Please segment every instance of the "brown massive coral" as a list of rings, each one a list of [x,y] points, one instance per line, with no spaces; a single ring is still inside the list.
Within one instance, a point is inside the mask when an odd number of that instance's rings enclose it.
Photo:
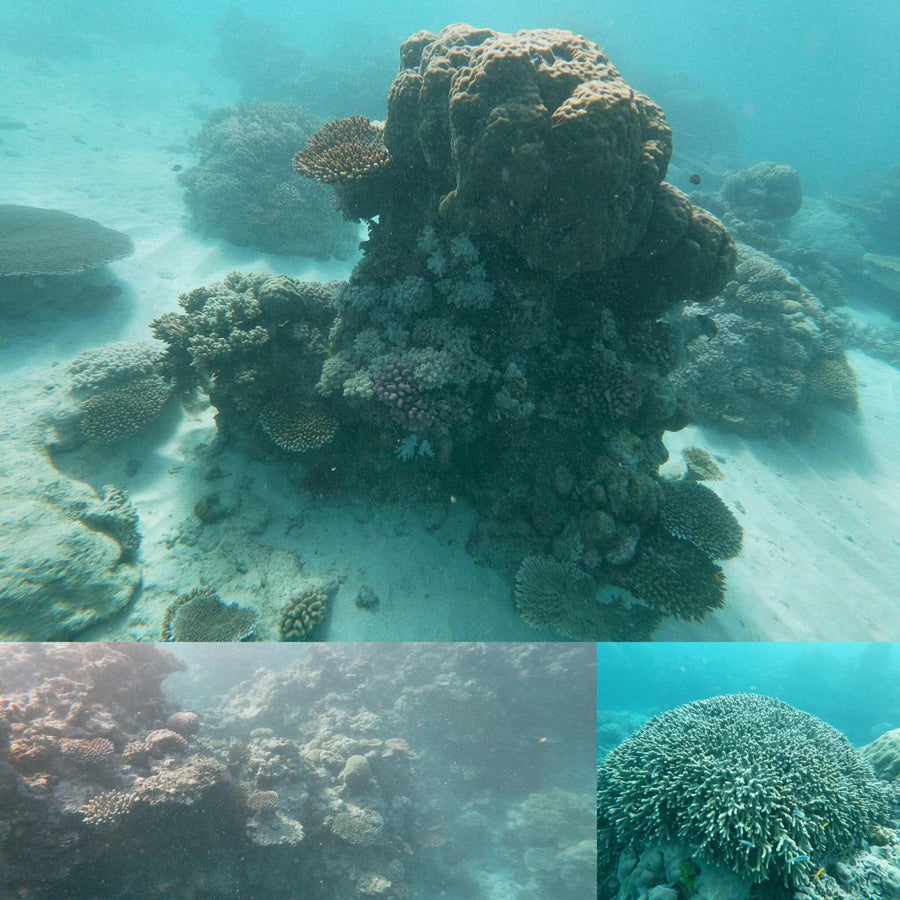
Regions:
[[[394,196],[382,195],[380,211],[401,230],[409,219],[411,202],[429,218],[435,214],[459,232],[491,236],[517,252],[533,268],[562,273],[596,271],[633,253],[642,242],[657,205],[664,208],[655,218],[668,223],[673,219],[670,187],[662,183],[672,151],[671,132],[660,107],[630,87],[596,44],[579,35],[558,29],[524,30],[511,35],[456,23],[435,34],[419,31],[401,46],[401,70],[391,86],[383,141],[395,181]],[[691,204],[681,194],[680,232],[666,243],[665,251],[703,250],[712,257],[697,278],[718,284],[734,260],[725,231],[713,217],[691,216]],[[338,121],[325,128],[344,132],[349,126]],[[297,154],[307,171],[309,149]],[[325,143],[325,129],[309,143]],[[689,247],[682,237],[689,230],[694,243]]]

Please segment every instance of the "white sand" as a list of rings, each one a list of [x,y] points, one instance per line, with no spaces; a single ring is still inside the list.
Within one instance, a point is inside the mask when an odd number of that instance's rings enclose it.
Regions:
[[[209,410],[187,413],[178,428],[147,453],[140,441],[105,459],[89,448],[59,461],[65,471],[81,472],[96,487],[112,482],[128,490],[140,511],[145,590],[131,613],[88,634],[88,638],[156,638],[163,609],[180,592],[208,580],[226,601],[250,602],[262,611],[261,638],[273,639],[278,609],[290,593],[307,583],[334,581],[340,584],[326,628],[316,636],[334,640],[539,639],[546,636],[524,625],[513,608],[511,586],[497,574],[474,563],[464,549],[474,516],[464,503],[447,501],[431,509],[384,508],[361,501],[313,499],[298,490],[283,466],[247,462],[241,455],[212,450],[214,427]],[[0,389],[6,409],[40,402],[40,382],[48,364],[114,340],[149,338],[148,322],[162,312],[177,309],[176,295],[234,270],[282,272],[300,278],[345,278],[353,262],[324,265],[301,259],[265,256],[185,231],[185,212],[171,166],[193,163],[184,147],[209,108],[235,102],[230,85],[215,83],[198,60],[163,69],[136,47],[126,70],[110,73],[111,60],[48,65],[0,53],[5,88],[0,96],[0,116],[27,122],[27,129],[0,131],[0,202],[64,209],[126,232],[135,240],[136,254],[112,266],[125,292],[106,311],[55,322],[5,325],[0,340]],[[900,437],[900,373],[861,354],[850,354],[861,381],[861,409],[855,417],[835,413],[804,440],[747,441],[692,427],[667,439],[676,466],[681,446],[696,444],[725,459],[726,480],[713,486],[729,504],[739,505],[746,543],[742,557],[725,564],[729,584],[727,607],[700,625],[669,622],[658,635],[664,640],[798,640],[897,639],[900,635],[897,579],[893,572],[900,535],[900,487],[895,465]],[[200,528],[191,513],[194,501],[215,490],[237,511],[222,523]],[[381,598],[375,611],[358,609],[353,602],[360,584],[368,584]],[[128,474],[125,461],[138,455],[142,463],[137,473]],[[226,474],[212,482],[205,478],[214,462]]]

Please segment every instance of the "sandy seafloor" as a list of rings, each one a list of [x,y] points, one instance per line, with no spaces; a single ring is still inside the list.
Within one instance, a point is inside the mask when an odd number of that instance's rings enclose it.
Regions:
[[[131,612],[85,634],[86,639],[157,639],[163,607],[204,578],[218,589],[224,601],[255,604],[270,621],[288,593],[309,579],[340,581],[327,627],[316,636],[330,640],[530,640],[556,637],[523,624],[514,609],[511,584],[499,574],[472,561],[464,547],[475,516],[461,499],[424,509],[374,507],[363,498],[312,498],[289,483],[284,465],[249,462],[238,453],[216,452],[216,490],[239,504],[240,514],[189,535],[192,503],[210,490],[208,456],[216,432],[209,409],[188,411],[176,430],[150,449],[135,476],[126,475],[126,460],[142,448],[139,441],[106,456],[81,457],[96,487],[112,482],[128,490],[141,515],[144,593]],[[220,278],[230,271],[269,271],[309,280],[347,277],[354,261],[322,263],[299,258],[269,256],[191,233],[172,166],[193,164],[186,142],[212,108],[236,102],[232,90],[189,58],[166,70],[137,46],[127,59],[98,52],[94,60],[50,63],[0,53],[4,81],[0,117],[25,122],[27,127],[0,131],[0,202],[63,209],[125,232],[135,241],[135,254],[111,266],[124,291],[104,310],[55,321],[4,323],[0,338],[1,407],[27,431],[45,384],[61,379],[61,363],[83,350],[113,341],[150,339],[150,319],[177,308],[177,294]],[[860,410],[853,416],[835,412],[805,438],[750,441],[693,426],[666,439],[676,468],[682,446],[701,445],[718,457],[727,479],[711,485],[734,510],[746,531],[741,557],[724,564],[728,581],[727,606],[699,624],[668,621],[656,635],[663,640],[874,640],[900,637],[900,589],[895,569],[900,545],[900,476],[897,465],[900,436],[900,371],[859,353],[848,354],[860,380]],[[373,611],[357,608],[353,601],[361,583],[373,587],[381,602]]]

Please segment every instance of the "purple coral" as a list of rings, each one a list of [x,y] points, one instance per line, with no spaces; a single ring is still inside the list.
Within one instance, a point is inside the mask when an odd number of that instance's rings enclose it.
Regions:
[[[373,374],[374,390],[375,396],[390,409],[391,417],[399,424],[412,429],[426,427],[431,424],[432,418],[425,401],[417,387],[411,365],[402,359],[397,358],[378,367]]]

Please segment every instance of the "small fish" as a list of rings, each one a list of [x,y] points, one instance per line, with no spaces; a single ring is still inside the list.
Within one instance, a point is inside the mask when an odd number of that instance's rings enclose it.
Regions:
[[[698,173],[694,173],[689,176],[689,182],[694,185],[699,185],[701,182],[701,177]]]
[[[817,878],[821,875],[822,875],[825,870],[825,868],[824,867],[820,867],[816,872],[813,877],[811,881],[815,882]]]
[[[751,842],[747,840],[743,839],[738,839],[738,843],[755,850],[755,845]]]
[[[822,823],[821,826],[823,829],[827,827],[828,826],[828,822],[826,821]]]
[[[802,819],[806,818],[805,813],[797,809],[794,809],[793,811],[793,815],[798,818]]]
[[[806,854],[800,854],[787,861],[789,865],[800,862],[804,861],[808,861],[810,857]]]

